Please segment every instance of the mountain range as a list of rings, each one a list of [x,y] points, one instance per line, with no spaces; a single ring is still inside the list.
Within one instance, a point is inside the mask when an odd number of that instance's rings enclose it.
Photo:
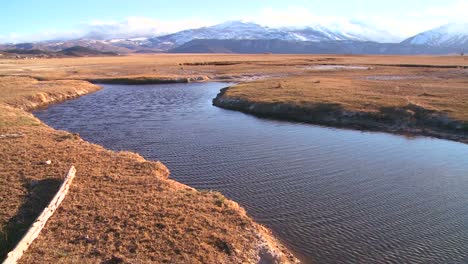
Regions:
[[[410,38],[401,43],[407,44],[418,45],[425,45],[433,47],[444,47],[462,51],[467,50],[468,44],[468,23],[463,23],[459,24],[448,24],[435,29],[424,32]]]
[[[57,40],[32,43],[8,44],[0,44],[0,50],[42,50],[52,52],[56,52],[76,46],[81,46],[105,52],[127,53],[180,52],[192,53],[211,52],[234,53],[324,53],[371,54],[450,54],[468,51],[468,23],[456,24],[449,24],[418,34],[399,43],[384,43],[378,42],[364,35],[357,35],[352,33],[334,31],[321,26],[314,26],[299,28],[272,28],[241,21],[231,21],[212,26],[186,30],[162,36],[140,36],[133,38],[115,38],[107,39],[97,33],[73,40]],[[386,32],[380,30],[379,35],[385,36]],[[369,27],[366,31],[375,30]]]

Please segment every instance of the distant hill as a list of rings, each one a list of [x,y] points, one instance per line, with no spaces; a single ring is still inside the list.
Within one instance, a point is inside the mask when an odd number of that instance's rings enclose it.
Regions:
[[[419,45],[424,45],[432,47],[445,48],[449,48],[452,50],[460,52],[464,51],[468,53],[468,23],[462,23],[458,24],[452,23],[416,35],[402,42],[402,44]]]
[[[84,47],[94,50],[105,52],[113,52],[121,54],[125,53],[129,53],[134,51],[125,47],[115,46],[111,44],[106,41],[94,40],[76,39],[78,40],[66,40],[46,41],[31,43],[6,44],[0,45],[0,50],[40,50],[50,52],[56,52],[60,51],[77,46]]]
[[[104,52],[84,47],[78,46],[73,47],[69,48],[56,52],[37,49],[10,49],[2,51],[3,56],[10,57],[22,57],[20,58],[27,57],[77,57],[100,56],[117,56],[118,54],[114,52]]]
[[[468,24],[450,24],[418,34],[400,43],[382,43],[386,40],[394,39],[388,32],[363,24],[355,24],[361,29],[359,34],[350,32],[341,32],[317,25],[300,28],[270,28],[253,23],[238,21],[229,21],[217,25],[186,30],[162,36],[145,36],[129,38],[118,38],[106,39],[106,37],[117,36],[103,32],[94,32],[81,39],[48,41],[32,43],[8,44],[0,45],[0,50],[13,50],[18,54],[25,52],[29,54],[37,53],[52,54],[59,56],[91,56],[110,55],[130,53],[148,53],[165,52],[182,53],[186,52],[209,53],[288,53],[321,54],[325,53],[334,54],[443,54],[459,54],[463,52],[468,52]]]
[[[73,47],[64,49],[56,53],[66,56],[80,57],[91,56],[115,56],[119,54],[115,52],[108,52],[100,51],[85,47],[79,46],[75,46]]]
[[[6,53],[13,54],[30,55],[31,55],[50,54],[51,53],[43,50],[37,49],[9,49],[4,51]]]
[[[328,41],[318,42],[271,40],[228,40],[201,39],[193,40],[167,52],[174,53],[245,53],[249,54],[262,53],[291,54],[400,54],[404,55],[409,54],[444,54],[451,53],[451,48],[435,47],[431,47],[423,45],[408,45],[396,43],[384,44],[385,43],[354,41]]]
[[[202,39],[238,40],[270,40],[301,41],[311,41],[315,42],[326,41],[337,41],[352,40],[357,41],[364,40],[355,36],[347,35],[329,30],[323,27],[316,26],[314,27],[307,27],[302,29],[274,28],[265,27],[257,24],[239,21],[229,21],[224,23],[208,27],[186,30],[171,34],[148,39],[154,47],[167,49],[177,47],[193,40]]]

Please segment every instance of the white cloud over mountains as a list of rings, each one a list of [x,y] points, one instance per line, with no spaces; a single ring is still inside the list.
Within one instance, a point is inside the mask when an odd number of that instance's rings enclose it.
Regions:
[[[397,42],[427,30],[452,22],[468,22],[465,13],[468,8],[468,0],[459,0],[451,5],[430,6],[417,10],[405,10],[393,17],[386,17],[375,15],[371,15],[356,17],[322,16],[302,7],[289,7],[282,9],[265,8],[259,11],[258,15],[250,17],[230,17],[229,20],[244,20],[271,27],[300,27],[320,25],[334,31],[347,33],[357,36],[366,37],[371,40],[383,42]],[[213,25],[224,21],[183,20],[173,21],[167,21],[142,17],[130,17],[120,21],[105,21],[97,20],[77,26],[75,29],[65,32],[51,30],[29,35],[10,34],[6,35],[0,35],[0,43],[9,42],[20,42],[59,39],[71,39],[83,37],[100,39],[117,38],[131,38],[145,36],[154,36],[176,32],[181,30]]]
[[[276,27],[294,27],[317,26],[322,26],[331,30],[334,31],[350,34],[371,40],[382,42],[396,42],[400,41],[405,37],[398,35],[384,27],[380,28],[372,25],[374,23],[368,23],[364,21],[335,16],[318,16],[307,10],[300,7],[290,7],[280,10],[275,10],[271,8],[266,8],[261,11],[259,16],[250,18],[247,18],[247,20],[255,22],[265,26]]]
[[[66,32],[51,30],[35,34],[25,35],[21,35],[13,33],[6,35],[0,35],[0,43],[13,42],[11,43],[28,42],[62,39],[64,40],[82,38],[108,39],[111,38],[131,38],[143,36],[156,36],[176,32],[181,30],[206,26],[216,24],[203,21],[193,20],[171,21],[165,21],[142,17],[130,17],[120,21],[111,21],[95,20],[78,26],[74,29]]]
[[[98,21],[100,20],[92,21],[87,27],[87,33],[83,36],[93,38],[128,38],[144,36],[154,36],[171,33],[190,28],[196,28],[211,25],[211,23],[195,20],[173,21],[164,21],[141,17],[130,17],[123,21]]]
[[[383,42],[398,42],[422,32],[450,23],[464,23],[468,22],[468,16],[465,14],[468,9],[468,1],[464,0],[458,0],[452,6],[442,2],[440,6],[427,6],[416,11],[410,10],[403,10],[393,17],[383,16],[376,14],[372,14],[357,17],[321,16],[301,7],[290,7],[283,9],[264,8],[258,16],[248,19],[260,24],[274,27],[291,26],[321,25],[332,30],[349,33],[361,36],[366,36],[373,40]]]

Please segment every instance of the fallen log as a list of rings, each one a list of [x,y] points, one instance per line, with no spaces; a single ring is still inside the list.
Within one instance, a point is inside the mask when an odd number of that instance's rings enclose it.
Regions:
[[[2,264],[16,264],[21,257],[27,249],[38,236],[48,220],[53,214],[61,203],[67,194],[74,178],[76,173],[76,170],[74,166],[71,166],[60,188],[49,204],[42,212],[35,221],[20,241],[12,251],[8,253],[7,257]]]

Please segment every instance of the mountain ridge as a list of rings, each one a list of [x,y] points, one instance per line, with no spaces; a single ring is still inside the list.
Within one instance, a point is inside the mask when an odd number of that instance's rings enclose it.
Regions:
[[[162,44],[174,48],[196,39],[218,39],[222,40],[229,39],[276,39],[288,41],[328,41],[333,40],[337,41],[350,40],[359,40],[355,37],[348,37],[342,34],[323,28],[319,28],[307,27],[303,29],[272,28],[249,22],[235,21],[228,21],[214,26],[185,30],[168,35],[160,36],[149,39],[153,46],[160,48]]]
[[[443,47],[448,48],[457,49],[461,52],[468,51],[468,23],[450,23],[418,34],[403,41],[402,44],[423,45],[434,47]]]
[[[120,38],[102,39],[102,36],[96,39],[83,38],[71,40],[46,41],[31,43],[7,44],[0,44],[0,50],[16,49],[33,50],[41,50],[55,52],[76,46],[84,47],[103,52],[112,52],[121,54],[132,53],[179,52],[183,50],[187,52],[198,52],[202,51],[227,53],[236,52],[261,53],[265,52],[302,53],[325,53],[386,54],[460,54],[468,49],[468,23],[454,24],[449,24],[423,32],[398,43],[383,43],[369,40],[372,39],[363,35],[337,31],[318,25],[313,25],[300,28],[270,28],[255,23],[242,21],[228,21],[217,25],[185,30],[160,36],[137,36],[130,38]],[[231,46],[235,44],[247,46],[245,48]],[[385,30],[378,33],[385,35]],[[275,48],[267,48],[271,44]],[[371,31],[377,29],[369,27]]]
[[[404,55],[423,55],[427,54],[436,55],[442,55],[455,53],[449,48],[437,47],[433,47],[422,45],[413,45],[397,43],[380,43],[369,41],[324,41],[320,42],[300,41],[295,42],[279,40],[251,40],[239,39],[235,40],[229,39],[225,40],[211,39],[196,39],[168,51],[170,53],[231,53],[250,54],[263,53],[286,54],[354,54],[389,55],[393,54]]]

